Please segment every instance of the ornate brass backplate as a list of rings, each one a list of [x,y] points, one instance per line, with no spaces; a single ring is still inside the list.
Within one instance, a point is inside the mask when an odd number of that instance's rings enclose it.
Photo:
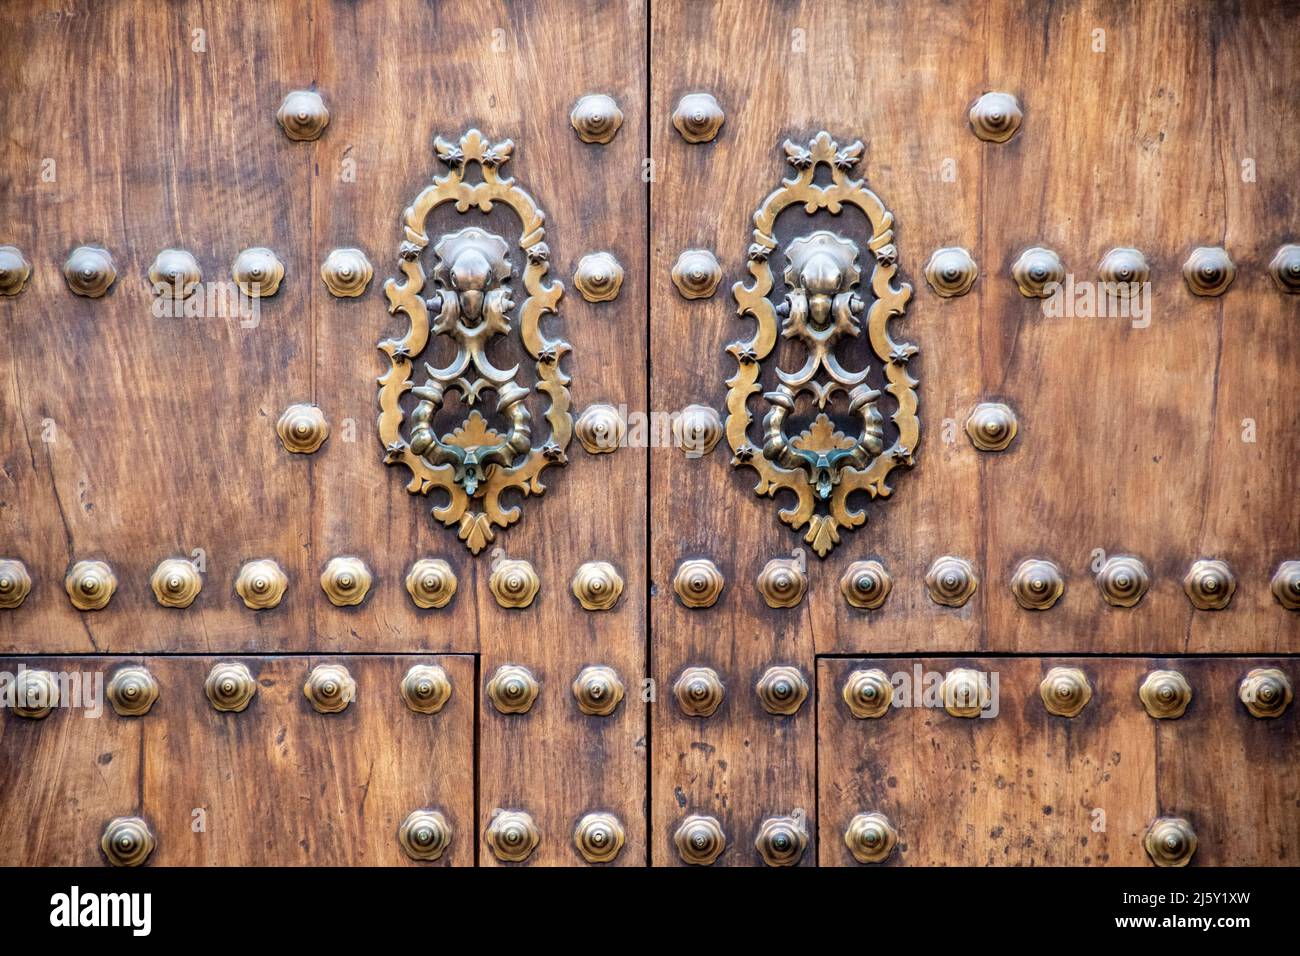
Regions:
[[[449,170],[421,192],[404,214],[404,240],[399,247],[400,278],[385,281],[390,314],[402,312],[411,323],[405,335],[379,343],[392,368],[379,381],[379,432],[387,464],[407,466],[413,475],[406,488],[415,495],[443,491],[448,499],[431,510],[436,521],[458,528],[460,538],[475,555],[494,539],[494,527],[506,527],[520,518],[520,507],[501,505],[502,494],[512,488],[526,495],[545,491],[538,477],[547,466],[564,464],[573,429],[568,381],[559,364],[571,346],[542,334],[540,320],[545,313],[554,313],[564,289],[560,283],[546,281],[550,255],[544,239],[544,215],[530,195],[499,172],[514,151],[511,140],[491,144],[478,130],[470,130],[456,143],[436,138],[437,157]],[[446,234],[432,243],[432,290],[425,290],[429,275],[420,259],[431,243],[425,220],[440,206],[453,203],[457,213],[491,213],[498,202],[514,212],[522,226],[518,244],[524,298],[517,312],[520,341],[535,364],[535,384],[521,382],[520,366],[499,369],[488,356],[488,346],[499,336],[510,336],[515,309],[511,247],[503,237],[477,225]],[[445,336],[456,345],[455,357],[442,368],[426,362],[421,383],[413,381],[413,363],[437,334]],[[470,410],[457,427],[439,435],[434,420],[450,391]],[[534,388],[550,400],[544,415],[550,433],[536,443],[527,401]],[[488,392],[495,393],[494,424],[478,407]],[[399,401],[408,390],[421,399],[408,418]],[[481,169],[481,181],[469,182],[466,175],[472,163]]]
[[[807,526],[805,540],[823,558],[840,542],[840,530],[864,524],[867,514],[849,504],[850,495],[861,490],[873,498],[889,496],[888,474],[899,464],[911,465],[919,434],[916,387],[907,365],[919,350],[889,337],[888,320],[902,315],[912,292],[910,285],[896,283],[897,261],[892,215],[862,180],[848,178],[865,151],[861,141],[842,149],[823,130],[805,148],[787,140],[783,148],[795,174],[769,195],[754,214],[753,242],[747,254],[752,283],[733,285],[739,313],[758,321],[753,337],[727,347],[739,367],[728,383],[726,434],[734,453],[733,465],[753,467],[760,476],[754,491],[770,498],[783,489],[796,495],[794,506],[778,512],[781,520],[796,530]],[[838,216],[848,205],[864,214],[872,232],[866,246],[874,261],[869,281],[870,299],[860,287],[860,249],[854,241],[822,228],[795,237],[781,249],[785,295],[779,305],[772,296],[775,282],[769,259],[779,244],[774,231],[778,214],[797,205],[809,216],[822,210]],[[836,352],[841,341],[862,334],[864,312],[867,343],[883,368],[884,388],[897,404],[891,417],[898,433],[887,448],[879,392],[867,382],[870,365],[845,368]],[[776,384],[762,396],[767,405],[761,444],[751,443],[749,398],[763,389],[759,376],[778,342],[778,334],[802,347],[805,358],[800,369],[776,368]],[[817,415],[806,429],[792,434],[786,425],[804,396],[816,405]],[[847,436],[831,418],[838,392],[854,425]],[[829,169],[830,183],[818,186],[813,180],[822,165]]]

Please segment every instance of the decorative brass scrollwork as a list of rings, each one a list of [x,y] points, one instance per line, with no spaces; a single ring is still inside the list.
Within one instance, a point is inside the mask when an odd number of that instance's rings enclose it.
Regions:
[[[564,287],[547,279],[550,253],[545,242],[544,215],[531,196],[500,172],[515,148],[509,139],[494,144],[472,129],[455,144],[439,137],[434,141],[438,158],[449,170],[421,192],[404,215],[404,240],[398,250],[402,280],[390,279],[384,285],[390,313],[402,312],[411,323],[403,336],[381,342],[379,348],[389,356],[391,368],[379,381],[379,433],[388,465],[405,465],[413,475],[406,489],[413,494],[445,493],[446,502],[431,509],[433,517],[444,525],[457,526],[460,538],[475,555],[495,539],[494,527],[506,527],[520,518],[519,506],[502,507],[501,495],[512,488],[527,496],[545,491],[539,475],[548,467],[567,463],[566,451],[573,432],[568,380],[560,365],[571,346],[541,333],[542,315],[555,312]],[[486,354],[491,342],[512,332],[514,264],[505,238],[474,225],[443,236],[432,245],[432,291],[425,297],[427,276],[420,259],[431,241],[425,226],[432,211],[451,203],[458,213],[491,213],[498,202],[515,212],[522,225],[518,245],[525,297],[518,311],[519,338],[535,364],[536,390],[550,399],[545,415],[550,434],[534,445],[532,415],[526,404],[534,388],[519,382],[520,367],[498,368]],[[444,335],[458,348],[453,359],[443,368],[424,363],[424,381],[416,387],[411,365],[436,335]],[[454,430],[438,435],[435,419],[449,391],[471,410]],[[495,416],[508,424],[502,433],[477,407],[486,391],[496,393]],[[409,390],[420,400],[409,416],[409,437],[401,432],[408,419],[400,399]],[[474,184],[465,178],[471,164],[480,167],[482,180]]]
[[[795,172],[756,210],[748,266],[754,282],[732,286],[741,314],[757,320],[755,336],[727,347],[738,367],[728,384],[726,433],[734,454],[733,465],[752,467],[760,476],[755,492],[769,498],[784,490],[795,494],[795,505],[779,511],[780,520],[795,529],[808,528],[804,539],[823,558],[840,542],[840,530],[864,525],[868,516],[848,503],[853,492],[865,492],[873,498],[889,496],[888,474],[898,465],[911,465],[919,434],[915,381],[907,367],[917,347],[891,339],[888,320],[903,315],[912,290],[908,284],[896,284],[897,262],[892,215],[860,179],[848,178],[865,151],[860,141],[841,149],[823,130],[805,147],[786,140],[784,153]],[[867,248],[874,261],[870,277],[870,294],[861,289],[860,249],[855,242],[827,230],[816,230],[789,241],[783,250],[785,297],[779,305],[770,298],[776,281],[768,258],[776,251],[775,224],[780,212],[796,206],[809,215],[823,210],[837,216],[847,205],[861,211],[871,225]],[[776,384],[762,395],[770,408],[763,421],[762,446],[749,442],[750,397],[764,389],[759,381],[763,366],[781,337],[798,342],[807,358],[798,370],[775,369]],[[845,369],[836,350],[841,341],[864,333],[883,369],[883,387],[897,407],[891,417],[898,434],[887,447],[885,420],[878,406],[882,393],[867,380],[872,366]],[[835,395],[842,392],[857,435],[845,434],[831,417]],[[817,415],[800,433],[787,431],[802,399],[815,403]],[[820,166],[829,168],[831,182],[824,186],[813,183]]]

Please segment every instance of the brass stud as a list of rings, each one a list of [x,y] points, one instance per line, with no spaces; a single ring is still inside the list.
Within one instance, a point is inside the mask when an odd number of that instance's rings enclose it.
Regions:
[[[271,249],[263,247],[251,247],[243,250],[238,254],[232,265],[232,277],[243,294],[251,298],[272,297],[277,292],[285,273],[284,265]]]
[[[160,251],[155,258],[148,273],[153,293],[158,296],[179,301],[188,298],[198,287],[201,281],[201,269],[193,254],[185,250],[168,248]]]
[[[65,588],[74,607],[82,611],[98,610],[107,606],[115,592],[117,580],[109,565],[104,562],[83,560],[76,563],[69,572],[65,580]]]
[[[0,559],[0,609],[14,609],[22,604],[30,592],[32,582],[24,563],[19,559]]]
[[[683,669],[673,687],[673,692],[680,709],[685,716],[706,718],[711,716],[721,704],[725,695],[725,688],[717,672],[711,668],[694,666]]]
[[[1190,684],[1179,671],[1158,669],[1150,672],[1146,675],[1139,689],[1139,697],[1147,713],[1154,719],[1177,719],[1184,714],[1192,699],[1193,693]]]
[[[613,301],[620,291],[624,276],[624,270],[615,257],[609,252],[602,251],[585,255],[580,260],[574,275],[574,285],[586,301],[595,303]]]
[[[582,817],[574,830],[574,843],[585,860],[590,863],[607,863],[616,858],[625,842],[625,833],[620,821],[611,813],[589,813]]]
[[[1300,293],[1300,245],[1292,244],[1286,244],[1279,247],[1269,266],[1269,273],[1277,287],[1285,293],[1292,294]]]
[[[498,810],[494,814],[486,833],[486,842],[497,859],[506,862],[520,862],[528,858],[540,842],[541,834],[532,818],[527,812],[515,810]]]
[[[336,297],[359,297],[363,295],[373,277],[373,267],[363,250],[355,248],[339,248],[331,251],[322,264],[320,274],[330,293]]]
[[[316,452],[329,436],[330,428],[321,409],[315,405],[305,404],[294,404],[287,407],[277,421],[276,430],[281,442],[287,451],[296,454],[310,454]]]
[[[1155,865],[1163,867],[1181,867],[1187,865],[1197,849],[1197,838],[1189,822],[1184,818],[1160,817],[1153,822],[1145,835],[1144,844],[1146,851]]]
[[[798,668],[793,666],[775,666],[769,668],[762,674],[755,687],[760,704],[767,713],[779,716],[792,716],[800,710],[809,693],[809,685]]]
[[[974,408],[967,420],[965,428],[969,438],[976,449],[988,452],[997,452],[1005,450],[1016,437],[1018,430],[1018,422],[1015,413],[1008,405],[1001,403],[981,403]]]
[[[275,561],[270,559],[260,559],[247,562],[242,566],[236,578],[235,587],[237,593],[249,609],[259,610],[273,608],[279,604],[287,588],[288,582],[287,576]]]
[[[353,556],[338,556],[330,559],[322,573],[320,580],[321,586],[330,602],[336,606],[358,606],[365,599],[372,582],[372,574],[361,559]]]
[[[59,685],[53,673],[43,670],[33,670],[24,668],[19,669],[12,684],[12,709],[17,716],[29,719],[44,719],[59,703]]]
[[[520,714],[528,712],[535,702],[539,692],[539,685],[530,671],[523,666],[506,664],[499,666],[488,682],[486,690],[489,698],[495,709],[502,714]]]
[[[682,604],[688,608],[707,608],[715,604],[722,592],[724,585],[724,579],[718,568],[711,560],[701,558],[683,561],[676,571],[673,584],[675,593]]]
[[[120,867],[135,867],[144,863],[156,847],[156,841],[146,821],[139,817],[116,817],[108,823],[101,838],[101,848],[110,865]]]
[[[726,838],[718,819],[708,815],[693,814],[686,817],[679,825],[674,835],[674,843],[683,862],[694,865],[712,865],[726,848]]]
[[[452,830],[444,815],[440,811],[431,809],[417,809],[408,814],[400,826],[398,833],[398,841],[407,856],[416,861],[434,861],[440,858],[449,846],[452,838]]]
[[[1054,715],[1069,718],[1076,717],[1090,701],[1092,694],[1092,689],[1084,672],[1078,668],[1054,667],[1047,672],[1040,685],[1040,695],[1048,712]]]
[[[1017,98],[1012,94],[994,91],[983,94],[971,107],[968,116],[970,126],[977,137],[983,141],[1001,143],[1008,141],[1019,129],[1023,118],[1023,114]]]
[[[1133,607],[1139,602],[1148,590],[1150,582],[1149,575],[1144,564],[1138,558],[1126,556],[1114,556],[1106,560],[1096,577],[1096,582],[1105,601],[1114,607]]]
[[[950,607],[960,607],[966,604],[978,588],[978,578],[970,562],[962,558],[951,556],[944,556],[937,559],[928,570],[925,579],[929,596],[937,604]]]
[[[768,606],[775,609],[794,607],[802,601],[807,589],[807,575],[797,558],[776,558],[768,561],[757,578],[758,589]]]
[[[277,112],[276,117],[287,138],[296,141],[313,141],[319,138],[330,121],[330,115],[322,98],[318,92],[310,90],[296,90],[287,94]]]
[[[583,143],[606,145],[612,141],[620,128],[624,118],[622,112],[614,98],[605,94],[588,94],[581,97],[573,107],[570,117],[571,124]]]
[[[1064,267],[1058,254],[1052,250],[1044,247],[1031,247],[1023,252],[1012,267],[1012,275],[1022,296],[1029,298],[1047,298],[1054,294],[1064,279],[1065,273]]]
[[[716,257],[711,251],[703,249],[687,249],[680,254],[671,271],[672,280],[680,295],[687,300],[708,299],[714,295],[722,277],[721,267]]]
[[[1194,607],[1203,610],[1219,610],[1227,607],[1233,596],[1236,585],[1235,578],[1227,564],[1220,560],[1208,560],[1204,559],[1194,562],[1183,581],[1184,590]]]
[[[31,266],[19,248],[9,245],[0,245],[0,296],[13,296],[19,294],[23,289],[31,273]]]
[[[1226,250],[1220,247],[1198,247],[1191,252],[1183,267],[1183,276],[1190,290],[1198,296],[1220,296],[1235,278],[1236,268]]]
[[[1128,298],[1133,296],[1136,286],[1147,281],[1149,277],[1149,268],[1144,256],[1139,250],[1127,247],[1119,247],[1107,251],[1099,266],[1099,276],[1107,292],[1120,298]]]
[[[528,561],[520,559],[501,559],[494,566],[489,579],[489,587],[497,602],[502,608],[525,608],[531,604],[539,591],[540,583],[537,573]]]
[[[572,692],[582,713],[593,716],[607,716],[613,713],[624,696],[624,687],[616,672],[611,667],[600,665],[593,665],[582,668],[572,684]]]
[[[337,664],[320,664],[313,668],[303,686],[304,695],[316,711],[323,714],[341,713],[356,699],[357,685],[347,668]]]
[[[120,716],[129,717],[146,715],[159,697],[159,687],[155,677],[143,666],[133,665],[118,669],[111,678],[107,688],[107,696],[115,712]]]
[[[898,837],[896,830],[884,814],[876,812],[856,814],[851,820],[846,830],[844,839],[847,847],[856,860],[861,863],[877,863],[885,861],[893,853]]]
[[[574,424],[574,432],[585,450],[591,454],[613,453],[623,444],[626,434],[626,422],[614,406],[602,403],[587,406]]]
[[[699,92],[685,95],[680,100],[672,116],[675,127],[687,143],[696,144],[711,141],[716,137],[725,120],[723,111],[715,97],[711,93]]]
[[[442,559],[423,558],[416,561],[409,570],[405,580],[406,588],[414,603],[421,608],[442,608],[451,601],[457,591],[457,577],[448,562]]]
[[[1028,610],[1048,610],[1062,597],[1064,589],[1064,580],[1059,567],[1053,562],[1043,559],[1027,559],[1019,565],[1013,575],[1011,583],[1012,592],[1020,606]]]
[[[882,669],[860,669],[852,672],[846,681],[842,690],[842,697],[854,718],[860,719],[879,718],[886,714],[893,700],[893,688],[888,676]]]
[[[978,275],[978,269],[969,252],[961,247],[946,247],[935,250],[923,271],[927,281],[936,294],[944,298],[962,296],[969,291]]]
[[[796,866],[804,854],[808,841],[805,811],[796,808],[790,815],[776,816],[764,819],[760,825],[755,841],[755,848],[766,865],[774,867]]]
[[[882,564],[877,560],[853,561],[846,569],[840,580],[840,590],[846,601],[855,608],[871,610],[881,608],[892,589],[892,579]]]
[[[427,714],[435,714],[442,710],[449,700],[452,693],[451,683],[444,669],[436,665],[418,664],[412,666],[407,672],[400,685],[400,693],[408,708],[416,713]]]
[[[974,718],[991,705],[991,694],[987,676],[975,670],[966,668],[956,668],[945,675],[942,685],[942,696],[945,709],[951,716],[962,718]]]
[[[77,295],[90,298],[99,298],[105,294],[116,279],[116,269],[110,254],[106,249],[96,246],[79,246],[71,252],[63,267],[64,276],[70,289]]]
[[[202,578],[196,566],[189,560],[172,558],[161,561],[155,569],[150,580],[151,587],[158,603],[164,607],[181,608],[188,608],[200,593],[202,586]]]
[[[248,667],[241,662],[219,662],[212,667],[205,681],[205,693],[214,708],[221,712],[241,712],[245,710],[257,692],[257,684]]]
[[[1240,684],[1238,697],[1253,717],[1264,719],[1280,717],[1293,701],[1293,693],[1290,681],[1284,672],[1276,668],[1258,668],[1250,671]]]
[[[723,424],[718,412],[712,407],[699,404],[689,404],[672,421],[672,432],[675,445],[682,450],[687,458],[698,458],[710,454],[723,435]]]
[[[1300,561],[1290,560],[1281,563],[1275,572],[1271,582],[1271,592],[1280,605],[1287,610],[1300,610]]]

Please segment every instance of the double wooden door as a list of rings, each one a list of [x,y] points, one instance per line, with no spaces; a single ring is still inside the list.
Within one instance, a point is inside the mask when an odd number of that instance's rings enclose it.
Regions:
[[[0,646],[8,704],[0,715],[0,863],[753,865],[1295,863],[1300,842],[1300,737],[1290,690],[1300,677],[1300,532],[1293,470],[1300,453],[1296,175],[1294,11],[1281,5],[688,2],[409,3],[308,0],[275,4],[9,4],[0,13],[2,283]]]

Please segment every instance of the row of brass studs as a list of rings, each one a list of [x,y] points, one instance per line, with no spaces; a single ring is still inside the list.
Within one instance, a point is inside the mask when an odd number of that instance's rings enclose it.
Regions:
[[[723,423],[717,410],[709,406],[689,404],[673,418],[671,426],[674,444],[689,457],[701,457],[710,454],[723,435]],[[615,407],[606,403],[588,405],[575,422],[574,433],[589,454],[612,453],[622,446],[626,438],[627,422]]]
[[[288,587],[288,576],[273,559],[247,561],[236,575],[235,590],[246,606],[257,611],[278,606]],[[65,579],[65,588],[74,607],[86,611],[106,608],[117,588],[118,580],[108,563],[88,560],[75,563]],[[449,603],[457,590],[457,577],[444,559],[422,558],[411,566],[404,582],[413,602],[420,608],[442,608]],[[368,594],[374,578],[363,560],[354,556],[331,557],[319,579],[327,598],[336,606],[359,605]],[[175,608],[189,608],[203,587],[203,577],[193,563],[184,559],[166,559],[157,566],[149,581],[159,605]],[[624,588],[622,577],[609,562],[586,562],[576,570],[570,589],[583,608],[590,611],[610,610],[618,601]],[[500,606],[507,608],[524,608],[532,604],[540,588],[540,579],[529,561],[520,559],[498,560],[489,578],[489,589]],[[31,590],[31,578],[23,562],[15,559],[0,559],[0,609],[18,608]]]
[[[767,668],[755,684],[754,691],[763,709],[774,716],[792,716],[800,710],[809,694],[809,684],[799,669],[791,665],[778,665]],[[724,700],[726,689],[719,674],[712,668],[701,666],[690,666],[682,670],[672,688],[673,695],[682,713],[687,716],[706,718],[716,712]]]
[[[1009,582],[1017,603],[1026,610],[1048,610],[1064,595],[1065,581],[1060,566],[1049,560],[1036,558],[1020,562]],[[1135,607],[1150,588],[1151,577],[1142,560],[1131,556],[1111,556],[1094,577],[1105,603],[1117,607]],[[970,561],[956,556],[942,556],[934,561],[925,575],[926,590],[933,603],[948,607],[963,607],[978,589],[979,577]],[[1227,607],[1237,588],[1236,578],[1225,561],[1202,558],[1192,564],[1183,580],[1183,589],[1195,609],[1216,610]],[[711,607],[719,600],[726,581],[714,561],[695,557],[679,563],[672,586],[682,606],[695,609]],[[766,563],[755,582],[769,608],[790,608],[800,604],[807,592],[808,576],[803,564],[795,558],[775,558]],[[840,579],[840,591],[849,605],[862,609],[878,609],[885,603],[894,583],[881,561],[866,560],[850,563]],[[1282,561],[1270,581],[1271,592],[1279,604],[1290,611],[1300,609],[1300,560]]]
[[[1293,700],[1292,684],[1286,674],[1277,668],[1255,668],[1238,685],[1238,698],[1253,717],[1267,719],[1281,717]],[[1138,690],[1138,697],[1149,716],[1158,719],[1175,719],[1181,717],[1192,700],[1192,686],[1177,670],[1153,670],[1145,676]],[[1069,667],[1052,667],[1042,680],[1039,690],[1044,707],[1050,714],[1068,718],[1076,717],[1092,699],[1092,687],[1083,669]],[[853,670],[843,685],[842,698],[854,719],[882,718],[888,712],[893,701],[893,688],[888,676],[882,669]],[[992,702],[987,676],[970,668],[956,668],[945,675],[940,690],[944,708],[952,717],[977,718]]]

